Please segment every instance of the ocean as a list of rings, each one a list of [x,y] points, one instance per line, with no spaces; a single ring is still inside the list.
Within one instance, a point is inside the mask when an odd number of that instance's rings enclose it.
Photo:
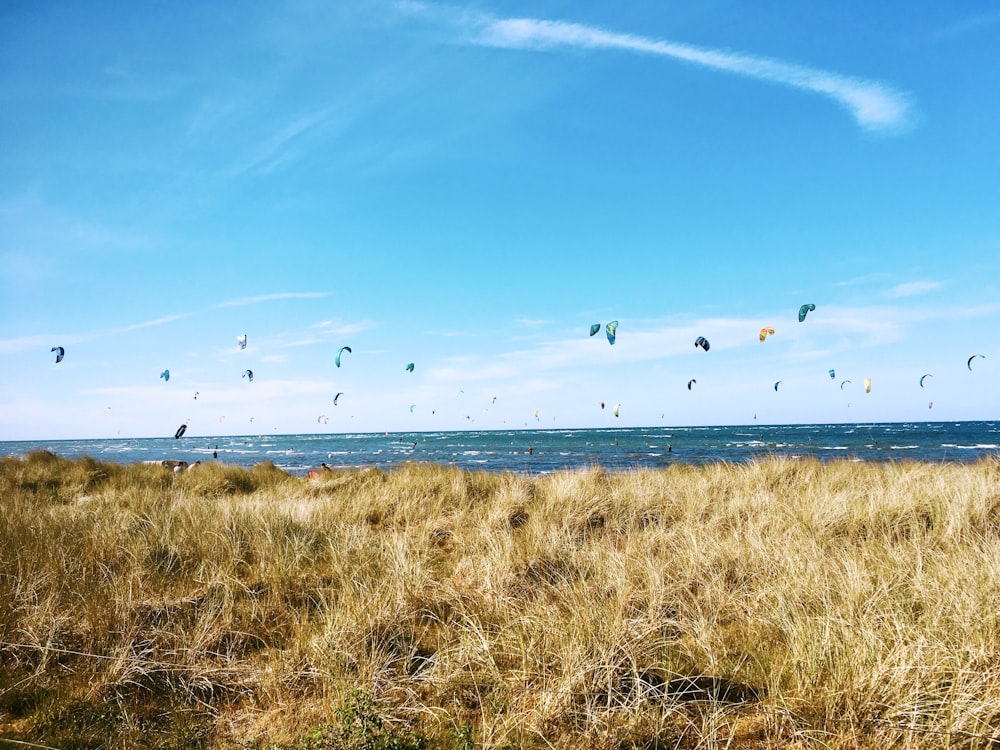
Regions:
[[[851,424],[781,425],[484,431],[274,435],[253,435],[217,438],[202,437],[31,441],[0,441],[0,456],[23,456],[33,451],[46,450],[66,458],[89,456],[97,460],[125,463],[171,459],[189,462],[215,460],[248,467],[268,460],[289,473],[304,474],[324,463],[332,467],[375,467],[386,469],[408,462],[429,462],[472,470],[537,474],[592,467],[615,471],[666,467],[676,463],[744,462],[771,456],[798,458],[813,457],[821,460],[967,462],[1000,454],[1000,421]]]

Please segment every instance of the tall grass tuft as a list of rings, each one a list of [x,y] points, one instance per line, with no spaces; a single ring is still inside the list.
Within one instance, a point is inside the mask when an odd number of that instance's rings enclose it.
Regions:
[[[534,477],[423,465],[327,473],[312,479],[289,475],[267,462],[250,470],[209,462],[178,474],[156,465],[121,465],[40,453],[0,460],[0,738],[58,748],[130,747],[283,750],[337,748],[876,748],[984,748],[1000,746],[1000,462],[875,464],[782,459],[614,473],[595,468]]]

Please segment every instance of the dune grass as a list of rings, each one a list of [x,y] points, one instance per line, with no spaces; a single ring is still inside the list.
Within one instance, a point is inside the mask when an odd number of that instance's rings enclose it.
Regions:
[[[586,470],[531,477],[414,464],[390,471],[354,470],[301,479],[265,463],[249,470],[208,462],[178,475],[157,466],[68,461],[43,452],[0,460],[0,737],[56,748],[242,748],[256,750],[321,750],[325,748],[983,748],[1000,746],[1000,461],[989,459],[970,464],[859,463],[780,459],[620,473]]]

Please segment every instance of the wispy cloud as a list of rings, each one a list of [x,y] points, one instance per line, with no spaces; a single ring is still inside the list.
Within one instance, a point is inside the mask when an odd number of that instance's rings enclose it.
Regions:
[[[114,333],[123,332],[128,332],[156,326],[168,324],[175,321],[191,317],[194,313],[179,313],[129,325],[115,330]]]
[[[346,322],[339,320],[326,320],[311,326],[312,329],[318,329],[322,335],[351,335],[359,333],[372,328],[372,324],[366,321],[358,321]]]
[[[327,109],[301,116],[287,123],[265,141],[247,158],[235,166],[232,171],[236,174],[254,171],[264,173],[269,173],[285,164],[301,157],[302,151],[294,147],[306,134],[329,119],[331,113]]]
[[[328,296],[327,292],[292,292],[290,293],[276,293],[240,298],[224,301],[216,304],[216,308],[237,307],[251,305],[274,301],[292,299],[313,299]]]
[[[68,346],[142,329],[168,324],[175,321],[191,317],[195,313],[179,313],[111,329],[82,332],[71,332],[67,331],[51,333],[27,335],[19,337],[6,339],[0,339],[0,354],[7,355],[35,349],[46,352],[51,345],[59,345]]]
[[[549,49],[557,47],[622,50],[665,57],[716,70],[779,84],[829,97],[848,110],[860,126],[870,131],[890,131],[904,128],[911,122],[912,106],[908,95],[885,84],[784,61],[753,55],[700,47],[671,41],[654,39],[632,34],[611,32],[600,28],[575,23],[528,18],[495,19],[484,18],[473,33],[472,42],[489,46],[522,49]]]
[[[848,287],[862,285],[866,285],[883,281],[889,278],[889,274],[882,272],[853,277],[846,280],[833,282],[831,286],[838,287]]]
[[[960,36],[975,32],[979,32],[990,27],[1000,24],[1000,10],[991,10],[967,16],[937,30],[933,35],[939,37],[951,37]]]
[[[886,296],[892,298],[897,298],[910,297],[925,294],[929,292],[937,290],[943,286],[942,282],[928,281],[916,281],[899,284],[893,287],[886,292]]]

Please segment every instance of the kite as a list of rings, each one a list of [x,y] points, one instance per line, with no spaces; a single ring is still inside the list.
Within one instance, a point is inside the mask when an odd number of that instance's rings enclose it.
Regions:
[[[833,379],[835,378],[835,369],[832,368],[828,370],[828,371],[830,378]]]
[[[590,326],[590,335],[591,337],[595,335],[600,331],[601,327],[601,323],[595,323]]]
[[[710,345],[707,339],[700,335],[694,342],[695,347],[702,347],[706,352],[710,350]]]
[[[849,380],[844,380],[840,385],[840,389],[843,390],[844,386],[845,385],[851,383],[851,381]]]
[[[778,380],[780,381],[775,382],[773,387],[776,392],[778,391],[778,389],[779,385],[784,381]]]
[[[333,400],[333,404],[336,406],[337,405],[337,401],[342,394],[343,396],[343,392],[339,392],[334,396]]]
[[[870,394],[871,390],[871,379],[869,378],[865,378],[864,382],[865,388],[865,392]]]
[[[932,401],[928,403],[928,407],[930,410],[933,406],[933,401]]]
[[[538,409],[537,409],[535,410],[534,411],[534,417],[537,419],[535,420],[539,419],[539,413],[540,413]]]
[[[249,369],[248,369],[243,373],[242,377],[248,378],[248,382],[253,382],[254,376],[253,371]]]
[[[320,415],[317,419],[317,423],[327,424],[328,422],[326,415]]]
[[[410,413],[414,413],[413,412],[415,408],[416,404],[411,404],[409,408]]]
[[[696,379],[692,379],[688,381],[687,386],[687,388],[690,392],[692,389],[692,385],[697,383]]]
[[[602,410],[605,409],[605,402],[603,401],[600,402],[600,407]]]
[[[613,413],[616,418],[619,417],[620,403],[617,403],[614,408]]]
[[[242,350],[246,349],[247,343],[247,335],[245,333],[237,337],[237,341],[239,346],[239,349]]]
[[[934,377],[929,373],[924,375],[919,379],[919,384],[922,389],[924,386],[924,380],[928,377]]]
[[[814,311],[816,308],[815,304],[808,303],[802,305],[799,310],[798,314],[798,318],[799,322],[803,322],[807,316],[808,312]]]
[[[170,373],[169,369],[166,369],[160,373],[160,377],[165,380],[165,382],[169,381],[170,377]]]
[[[415,363],[411,362],[407,364],[405,369],[409,372],[413,372],[414,371]]]
[[[345,351],[349,353],[352,353],[351,347],[345,346],[340,348],[336,354],[335,359],[335,364],[338,369],[341,365],[341,354]]]
[[[613,345],[615,343],[617,327],[618,327],[618,322],[619,321],[615,320],[608,323],[606,327],[606,332],[609,344]]]
[[[967,363],[967,367],[971,372],[972,368],[972,361],[977,358],[985,358],[985,355],[980,354],[976,354],[968,358]]]
[[[765,341],[767,335],[769,334],[773,336],[776,330],[772,327],[764,327],[760,329],[759,336],[760,341],[763,342]]]
[[[65,351],[64,347],[60,346],[53,346],[50,351],[56,353],[55,363],[58,363],[62,361],[64,357]]]
[[[194,391],[194,397],[193,395],[194,400],[197,400],[199,393],[197,390],[195,393]]]
[[[182,437],[186,431],[187,427],[186,423],[180,426],[175,433],[174,438],[178,439]]]

